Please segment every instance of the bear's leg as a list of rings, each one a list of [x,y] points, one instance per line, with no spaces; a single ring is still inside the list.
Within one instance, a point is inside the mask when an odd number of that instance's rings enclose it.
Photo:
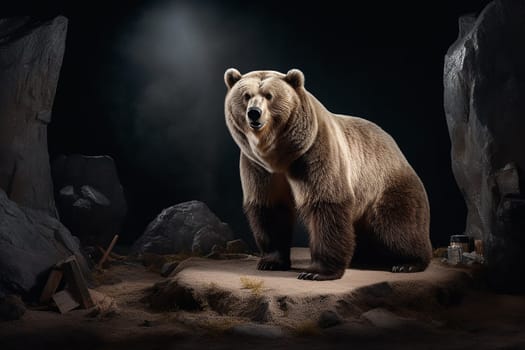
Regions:
[[[260,270],[289,270],[291,265],[290,256],[290,251],[294,220],[293,221],[294,214],[293,209],[287,205],[282,203],[276,203],[271,207],[251,205],[245,206],[245,211],[257,244],[262,255],[257,267]]]
[[[241,155],[241,180],[244,198],[244,209],[255,239],[262,256],[258,264],[258,270],[287,270],[291,268],[290,252],[295,215],[294,202],[288,182],[282,174],[270,174],[258,165],[253,163],[245,157]]]
[[[423,271],[429,264],[432,254],[432,249],[429,234],[429,224],[430,216],[428,202],[423,188],[419,181],[409,178],[397,181],[399,182],[385,191],[381,199],[372,207],[367,219],[371,234],[386,247],[394,258],[389,268],[394,272],[416,272]]]
[[[349,203],[330,203],[322,202],[307,206],[301,210],[309,231],[310,241],[311,258],[312,262],[305,272],[300,273],[298,279],[315,280],[329,280],[338,279],[342,277],[352,257],[355,246],[355,237],[353,224],[350,217],[351,209]]]

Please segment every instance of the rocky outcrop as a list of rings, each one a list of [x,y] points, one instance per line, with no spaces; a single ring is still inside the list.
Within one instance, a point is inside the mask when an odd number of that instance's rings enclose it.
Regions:
[[[15,293],[30,299],[38,296],[45,281],[50,267],[74,253],[84,273],[89,272],[86,260],[80,251],[78,243],[64,226],[57,220],[47,146],[47,125],[51,120],[51,113],[65,46],[67,18],[57,17],[51,21],[37,22],[26,18],[0,19],[0,296]]]
[[[62,222],[86,245],[98,245],[107,246],[115,234],[119,234],[127,210],[127,206],[122,187],[119,180],[115,163],[110,156],[94,156],[72,155],[70,156],[60,156],[53,162],[52,170],[54,185],[56,192],[57,207]]]
[[[456,299],[463,297],[474,277],[468,269],[451,268],[434,260],[423,273],[394,274],[388,271],[348,269],[341,279],[333,281],[314,283],[297,280],[298,272],[310,265],[311,257],[309,248],[291,248],[292,271],[262,271],[257,269],[258,258],[253,256],[232,260],[214,260],[198,257],[192,257],[181,262],[168,278],[158,282],[148,289],[142,301],[157,311],[185,310],[246,319],[258,323],[268,323],[294,329],[301,328],[309,324],[321,328],[330,328],[349,320],[355,320],[361,317],[378,328],[394,328],[405,326],[415,327],[413,321],[394,316],[398,314],[418,315],[418,319],[428,319],[431,312],[454,304]],[[372,308],[377,311],[364,313]],[[202,314],[201,319],[206,319],[206,314]]]
[[[51,267],[64,258],[75,255],[83,273],[89,272],[87,263],[79,248],[78,242],[60,222],[41,211],[20,207],[14,202],[9,199],[4,191],[0,189],[0,296],[15,293],[30,299],[38,297],[47,278],[47,273]]]
[[[525,55],[525,2],[518,0],[496,0],[488,5],[478,17],[466,16],[459,19],[459,37],[446,54],[444,72],[444,105],[452,146],[452,166],[455,177],[467,204],[468,214],[465,232],[470,236],[484,241],[486,260],[489,270],[489,279],[492,286],[503,291],[525,291],[525,196],[525,151]]]
[[[6,192],[10,199],[23,206],[46,211],[50,216],[56,216],[47,145],[47,125],[51,120],[51,113],[64,51],[67,27],[67,18],[57,17],[45,23],[35,23],[25,18],[13,19],[0,19],[0,187]]]
[[[183,252],[191,252],[205,255],[211,252],[214,245],[225,247],[227,242],[233,239],[233,233],[227,224],[220,221],[208,207],[204,203],[197,201],[191,201],[178,204],[165,209],[149,224],[144,233],[135,243],[132,249],[133,253],[176,254]]]

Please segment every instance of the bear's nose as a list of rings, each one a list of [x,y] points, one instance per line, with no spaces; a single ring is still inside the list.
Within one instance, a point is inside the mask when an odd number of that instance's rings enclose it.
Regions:
[[[249,107],[247,113],[248,118],[249,118],[251,122],[256,121],[261,117],[262,111],[259,107]]]

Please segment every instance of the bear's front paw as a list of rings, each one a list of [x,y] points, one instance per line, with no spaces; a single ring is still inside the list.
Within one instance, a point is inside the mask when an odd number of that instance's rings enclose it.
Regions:
[[[257,267],[257,269],[262,270],[267,270],[282,271],[289,270],[291,266],[291,264],[289,260],[288,261],[284,261],[280,259],[278,254],[268,254],[270,255],[263,256],[259,261]]]
[[[340,279],[344,273],[344,270],[343,272],[329,273],[328,274],[311,272],[303,272],[299,274],[297,278],[303,280],[323,281],[330,280]]]

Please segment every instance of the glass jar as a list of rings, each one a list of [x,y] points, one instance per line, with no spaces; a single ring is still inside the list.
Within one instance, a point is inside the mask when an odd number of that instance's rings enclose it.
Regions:
[[[462,257],[463,251],[461,243],[456,242],[452,242],[448,248],[447,249],[447,262],[452,265],[456,265],[462,262]]]

